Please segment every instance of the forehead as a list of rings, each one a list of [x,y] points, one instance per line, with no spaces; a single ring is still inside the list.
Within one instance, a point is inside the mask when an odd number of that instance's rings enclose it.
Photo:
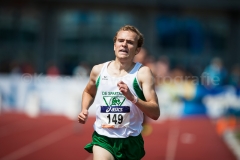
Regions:
[[[136,41],[138,40],[138,36],[135,32],[129,31],[121,31],[123,30],[119,31],[117,35],[117,39],[125,39],[129,40]]]

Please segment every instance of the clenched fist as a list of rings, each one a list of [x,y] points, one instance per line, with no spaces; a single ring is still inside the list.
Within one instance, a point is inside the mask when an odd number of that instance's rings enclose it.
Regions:
[[[82,110],[78,116],[78,122],[82,124],[85,124],[87,120],[88,116],[88,110],[83,110],[83,112]]]
[[[126,84],[122,81],[121,81],[117,83],[117,85],[119,89],[119,90],[128,100],[133,101],[134,100],[134,96],[129,89],[127,85],[128,84]]]

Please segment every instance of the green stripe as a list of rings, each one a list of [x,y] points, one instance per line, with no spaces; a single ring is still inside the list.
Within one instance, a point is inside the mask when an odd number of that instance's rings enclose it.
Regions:
[[[100,81],[100,76],[101,78],[100,74],[96,82],[96,87],[98,88]]]
[[[141,89],[138,83],[136,77],[133,82],[133,87],[138,97],[139,98],[144,101],[146,101],[145,97],[142,90]]]

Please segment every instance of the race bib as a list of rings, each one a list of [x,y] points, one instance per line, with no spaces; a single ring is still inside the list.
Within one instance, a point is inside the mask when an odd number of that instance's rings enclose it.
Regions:
[[[128,127],[130,122],[130,107],[128,106],[101,106],[100,116],[102,125],[102,128],[117,128]]]

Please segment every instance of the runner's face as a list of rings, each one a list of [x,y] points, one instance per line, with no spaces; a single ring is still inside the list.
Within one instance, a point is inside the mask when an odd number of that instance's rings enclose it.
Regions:
[[[138,37],[136,33],[129,31],[119,31],[118,35],[117,33],[117,38],[115,43],[114,44],[114,49],[116,56],[116,57],[121,58],[126,58],[130,57],[132,58],[139,52],[140,48],[137,48]]]

